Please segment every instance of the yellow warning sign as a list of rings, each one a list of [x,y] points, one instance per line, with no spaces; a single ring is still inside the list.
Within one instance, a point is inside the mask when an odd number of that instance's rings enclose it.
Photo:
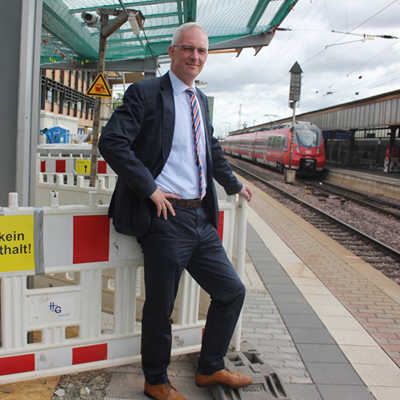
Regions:
[[[111,90],[103,74],[104,73],[99,72],[87,91],[86,94],[90,96],[103,97],[111,97],[112,95]]]
[[[77,174],[86,175],[90,175],[91,169],[91,160],[79,159],[78,160],[77,158],[75,168],[76,166],[76,172]]]
[[[34,215],[13,215],[11,216],[0,216],[0,272],[28,271],[35,270],[34,245]]]

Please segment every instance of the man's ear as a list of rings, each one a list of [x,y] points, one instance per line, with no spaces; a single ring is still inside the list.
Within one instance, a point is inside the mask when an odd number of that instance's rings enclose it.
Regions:
[[[168,54],[172,60],[173,54],[174,56],[175,47],[172,45],[168,47]]]

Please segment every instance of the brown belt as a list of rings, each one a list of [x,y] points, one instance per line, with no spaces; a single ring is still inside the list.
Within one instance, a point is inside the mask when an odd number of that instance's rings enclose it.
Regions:
[[[192,209],[201,207],[201,199],[182,199],[168,198],[168,200],[172,205],[173,206],[177,206],[179,207]]]

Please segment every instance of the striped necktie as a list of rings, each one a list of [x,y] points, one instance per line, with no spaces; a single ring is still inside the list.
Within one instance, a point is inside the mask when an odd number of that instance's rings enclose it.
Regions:
[[[200,198],[202,199],[206,192],[204,177],[204,173],[200,157],[200,135],[201,131],[200,122],[200,111],[199,104],[195,92],[193,88],[189,88],[185,90],[190,96],[191,107],[192,115],[192,127],[194,138],[194,142],[196,162],[199,170],[199,180]]]

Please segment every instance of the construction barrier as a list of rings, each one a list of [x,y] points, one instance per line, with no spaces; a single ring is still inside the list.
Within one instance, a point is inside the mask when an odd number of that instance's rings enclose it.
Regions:
[[[0,384],[52,375],[56,375],[135,362],[140,359],[140,330],[141,308],[144,299],[142,252],[135,238],[117,233],[107,217],[107,206],[58,206],[58,194],[54,193],[51,207],[18,207],[17,195],[10,192],[8,208],[0,208],[0,285],[1,291],[0,374]],[[208,300],[188,273],[183,273],[173,316],[173,355],[199,351]],[[241,276],[245,260],[246,214],[245,200],[231,197],[220,202],[220,234],[227,252]],[[240,341],[240,323],[232,343],[237,349]],[[96,203],[92,195],[92,205]]]
[[[90,175],[91,163],[91,158],[84,154],[74,155],[72,153],[67,156],[62,154],[54,155],[50,154],[44,155],[37,153],[37,171],[45,174],[48,173],[65,174]],[[105,160],[100,157],[97,162],[97,174],[116,174],[107,163]]]
[[[68,153],[68,149],[61,153],[55,154],[50,152],[46,154],[42,152],[37,154],[37,180],[35,196],[35,206],[43,206],[48,204],[49,191],[56,191],[60,193],[60,197],[63,205],[76,204],[89,204],[89,191],[95,189],[98,193],[98,201],[102,204],[108,204],[116,184],[117,176],[104,159],[100,158],[97,164],[97,175],[96,188],[89,188],[89,182],[91,161],[87,154],[83,153]]]

